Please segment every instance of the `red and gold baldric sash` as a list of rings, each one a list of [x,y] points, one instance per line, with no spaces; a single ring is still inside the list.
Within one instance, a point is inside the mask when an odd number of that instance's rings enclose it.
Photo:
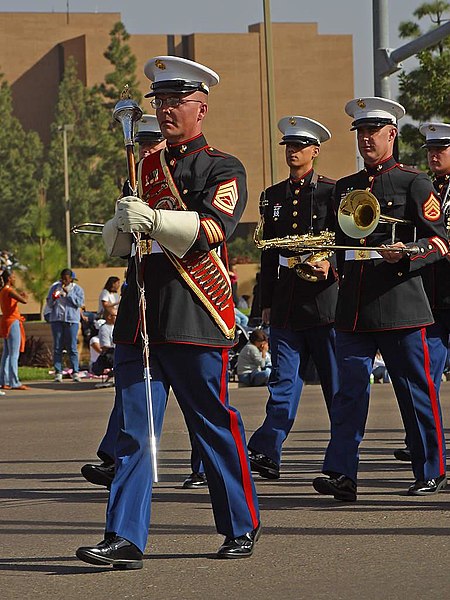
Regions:
[[[174,266],[185,282],[201,302],[221,330],[228,339],[233,339],[235,334],[235,316],[230,279],[227,271],[221,259],[214,250],[207,252],[190,252],[184,257],[180,259],[164,247],[161,247],[164,253]],[[169,170],[165,157],[165,150],[148,156],[139,162],[138,169],[138,177],[139,197],[154,209],[177,210],[188,210],[185,205]]]

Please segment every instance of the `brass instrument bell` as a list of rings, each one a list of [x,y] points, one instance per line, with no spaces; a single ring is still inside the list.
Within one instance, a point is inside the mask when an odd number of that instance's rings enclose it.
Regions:
[[[353,190],[344,197],[339,205],[337,218],[340,227],[347,236],[355,239],[359,239],[367,237],[375,230],[379,223],[389,223],[392,227],[392,243],[395,243],[395,226],[398,224],[407,224],[412,225],[410,221],[383,215],[382,216],[379,202],[373,193],[368,190]]]

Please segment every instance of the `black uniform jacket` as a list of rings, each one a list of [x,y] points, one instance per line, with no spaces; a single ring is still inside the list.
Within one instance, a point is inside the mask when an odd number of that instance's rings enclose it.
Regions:
[[[392,157],[374,167],[368,167],[357,173],[339,180],[336,185],[336,203],[340,202],[350,190],[369,189],[379,201],[382,215],[408,220],[413,225],[403,224],[396,226],[395,241],[401,241],[408,246],[418,245],[419,253],[413,256],[404,256],[398,263],[390,264],[380,258],[365,260],[346,260],[344,251],[338,251],[338,268],[340,276],[340,288],[336,316],[336,329],[344,331],[378,331],[423,326],[433,322],[433,317],[422,281],[421,270],[424,266],[440,260],[447,251],[447,238],[439,202],[431,181],[426,174],[398,163]],[[356,240],[347,236],[337,226],[336,243],[355,247],[372,246],[377,247],[383,244],[390,244],[392,231],[390,224],[380,222],[373,233],[363,240]],[[416,241],[414,242],[414,225],[416,229]]]
[[[225,240],[232,234],[246,206],[247,194],[245,169],[238,159],[208,146],[204,136],[200,136],[174,146],[169,145],[166,151],[166,159],[177,187],[188,210],[198,212],[200,217],[200,230],[197,240],[188,252],[205,251],[224,245]],[[143,256],[147,327],[150,343],[174,342],[219,347],[233,346],[234,342],[226,338],[207,311],[187,285],[166,256],[162,252]],[[114,341],[121,343],[139,343],[139,322],[138,299],[134,258],[129,259],[127,282],[120,304],[114,331]]]
[[[440,261],[424,269],[423,277],[426,291],[435,317],[441,321],[444,320],[447,326],[450,327],[450,264],[449,259],[445,258]],[[450,184],[450,174],[438,177],[434,181],[434,186],[442,202],[446,196]],[[444,215],[444,221],[447,228],[447,234],[449,233],[450,217],[450,210],[447,210]],[[447,194],[447,202],[450,199]]]
[[[280,265],[280,256],[285,257],[294,256],[295,253],[285,249],[274,248],[262,251],[261,261],[261,296],[262,308],[271,308],[271,326],[295,330],[300,330],[334,322],[337,294],[337,276],[334,268],[330,268],[327,280],[318,282],[309,282],[299,277],[293,268]],[[335,226],[334,203],[334,181],[321,175],[313,177],[315,171],[311,170],[300,180],[289,179],[276,184],[263,192],[260,203],[264,218],[263,239],[269,239],[311,233],[316,235],[325,230],[334,231]]]

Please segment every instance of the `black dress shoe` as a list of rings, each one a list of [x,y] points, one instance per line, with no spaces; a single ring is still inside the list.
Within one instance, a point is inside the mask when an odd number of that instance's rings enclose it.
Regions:
[[[408,447],[403,448],[394,450],[393,454],[396,459],[400,461],[409,462],[411,462],[411,455],[410,451]]]
[[[195,489],[204,488],[208,487],[207,481],[205,473],[198,473],[192,472],[186,479],[183,484],[183,489]]]
[[[132,543],[121,537],[115,535],[105,539],[94,547],[81,547],[77,549],[76,556],[81,560],[87,563],[97,565],[111,565],[116,569],[131,569],[135,570],[143,568],[143,553]]]
[[[81,469],[81,473],[86,480],[91,483],[98,485],[102,485],[110,489],[113,480],[115,475],[115,465],[110,463],[105,463],[100,464],[88,464],[84,465]]]
[[[356,501],[357,495],[357,488],[356,483],[345,475],[336,474],[330,477],[318,477],[314,479],[313,484],[314,489],[321,494],[332,495],[337,500],[351,502]]]
[[[258,523],[258,525],[254,530],[236,538],[232,538],[226,537],[222,545],[217,552],[217,558],[241,558],[250,557],[253,553],[254,544],[258,541],[261,533],[261,523]]]
[[[258,472],[263,478],[272,479],[280,479],[280,470],[279,465],[265,455],[257,452],[248,448],[249,455],[249,459],[252,471]]]
[[[444,490],[447,484],[447,480],[446,475],[441,475],[440,477],[436,478],[426,481],[421,481],[417,480],[414,484],[409,487],[408,491],[408,495],[426,496],[438,493]]]

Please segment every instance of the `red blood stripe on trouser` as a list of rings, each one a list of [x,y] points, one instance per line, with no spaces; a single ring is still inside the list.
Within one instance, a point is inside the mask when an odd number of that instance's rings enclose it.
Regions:
[[[253,527],[256,528],[258,524],[258,519],[253,500],[251,477],[250,471],[248,465],[247,451],[244,445],[238,422],[237,415],[232,410],[228,409],[230,417],[230,430],[235,443],[238,454],[240,464],[242,479],[242,484],[247,505],[252,519]],[[222,404],[225,404],[227,389],[228,350],[223,348],[222,355],[222,365],[221,382],[220,397]]]
[[[443,458],[442,437],[441,421],[439,412],[437,396],[431,373],[429,352],[428,345],[426,341],[426,329],[421,327],[421,334],[424,357],[424,371],[426,376],[431,404],[432,411],[436,429],[437,438],[439,453],[439,471],[440,475],[445,474],[445,467]]]

